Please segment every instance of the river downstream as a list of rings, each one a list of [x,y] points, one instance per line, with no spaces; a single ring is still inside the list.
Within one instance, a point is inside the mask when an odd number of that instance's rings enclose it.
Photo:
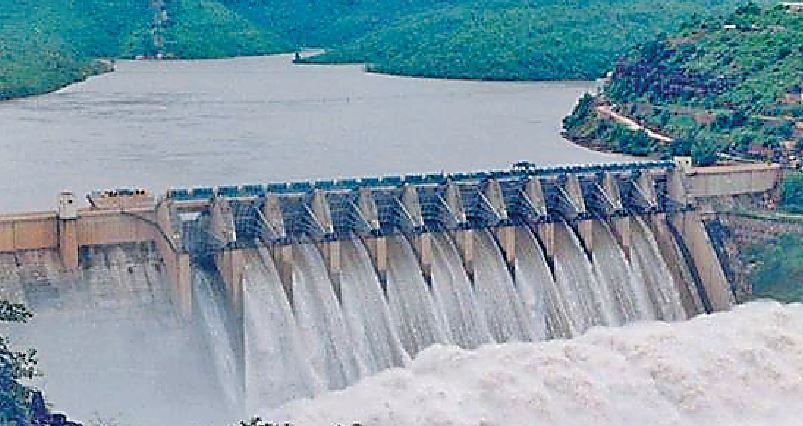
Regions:
[[[293,66],[288,55],[203,61],[119,62],[116,71],[44,96],[0,103],[0,151],[4,157],[0,175],[0,201],[3,212],[54,208],[56,193],[67,188],[81,195],[94,189],[123,186],[140,186],[160,192],[170,186],[213,185],[297,179],[504,168],[516,161],[529,160],[544,164],[609,161],[612,157],[569,144],[559,135],[562,117],[568,113],[579,95],[593,87],[593,82],[519,83],[453,81],[403,78],[364,73],[360,66]]]

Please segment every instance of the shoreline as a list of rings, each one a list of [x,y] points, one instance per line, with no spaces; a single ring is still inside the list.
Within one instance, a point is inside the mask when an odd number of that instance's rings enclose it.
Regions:
[[[370,69],[370,63],[360,62],[349,63],[343,62],[317,62],[297,61],[293,60],[294,52],[285,52],[263,55],[248,55],[207,58],[180,58],[174,57],[159,59],[135,59],[127,58],[93,59],[91,64],[84,70],[84,74],[81,78],[61,84],[55,87],[24,95],[0,98],[0,103],[35,97],[53,93],[57,93],[69,87],[86,81],[91,78],[114,72],[116,61],[162,61],[173,62],[196,61],[214,61],[243,58],[276,57],[286,56],[293,65],[306,66],[338,67],[342,66],[351,67],[360,67],[365,74],[379,77],[456,82],[523,84],[564,84],[568,87],[575,85],[594,84],[597,80],[569,79],[555,79],[541,80],[467,77],[432,76],[409,74],[390,73]],[[322,50],[300,51],[302,58],[314,57],[322,52]]]
[[[65,82],[56,86],[38,91],[29,94],[17,96],[11,96],[4,98],[0,98],[0,105],[17,101],[59,92],[74,85],[82,83],[92,78],[115,72],[115,63],[116,59],[92,59],[89,65],[82,70],[82,74],[80,78]]]

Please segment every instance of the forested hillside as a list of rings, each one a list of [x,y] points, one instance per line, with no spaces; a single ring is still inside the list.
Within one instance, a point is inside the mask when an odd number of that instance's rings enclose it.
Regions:
[[[612,1],[608,0],[532,1],[511,1],[497,0],[483,2],[469,1],[407,16],[381,29],[307,61],[324,63],[367,62],[370,70],[395,74],[433,77],[508,80],[596,79],[610,69],[616,57],[625,52],[627,47],[655,36],[660,32],[679,28],[679,23],[694,16],[730,12],[739,1],[677,0],[648,0]]]
[[[627,48],[666,30],[674,30],[693,15],[705,16],[729,11],[741,0],[483,0],[157,0],[23,0],[3,2],[0,18],[0,99],[44,92],[103,70],[93,59],[162,55],[168,58],[209,58],[287,52],[307,47],[324,48],[328,52],[305,61],[333,63],[367,62],[370,70],[404,75],[458,78],[521,80],[563,79],[589,79],[601,76]],[[163,13],[157,13],[151,6],[162,3]],[[161,17],[159,26],[154,24],[156,15]]]
[[[800,152],[803,144],[803,12],[780,6],[764,10],[752,3],[725,18],[693,22],[670,36],[662,36],[640,46],[617,64],[613,77],[601,96],[595,99],[585,98],[565,123],[568,133],[578,141],[596,141],[613,150],[631,152],[693,155],[699,164],[714,162],[720,153],[764,159],[784,160]],[[598,106],[607,104],[615,110],[673,138],[673,142],[668,144],[630,134],[600,116]]]
[[[148,0],[84,0],[80,2],[43,0],[5,1],[0,9],[0,99],[41,93],[83,78],[88,75],[101,71],[104,67],[91,59],[99,57],[114,57],[119,55],[121,36],[134,28],[147,25]]]

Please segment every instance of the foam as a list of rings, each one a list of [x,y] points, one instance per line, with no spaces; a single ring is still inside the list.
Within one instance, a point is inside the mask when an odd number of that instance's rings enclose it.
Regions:
[[[434,346],[420,353],[409,368],[388,370],[341,391],[327,393],[316,398],[293,401],[268,414],[268,418],[306,425],[359,422],[364,425],[641,425],[798,425],[803,417],[803,304],[784,305],[764,301],[738,306],[730,312],[700,316],[683,323],[641,322],[618,328],[596,327],[577,339],[545,342],[489,345],[470,352],[451,346]]]

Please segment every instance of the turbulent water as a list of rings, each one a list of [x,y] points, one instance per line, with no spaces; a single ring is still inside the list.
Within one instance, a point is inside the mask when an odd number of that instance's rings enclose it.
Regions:
[[[436,234],[433,239],[433,257],[432,290],[443,317],[443,322],[446,326],[450,341],[463,348],[475,348],[482,344],[490,342],[492,338],[486,323],[486,318],[464,268],[459,254],[450,238],[444,234]]]
[[[195,425],[223,424],[239,414],[230,408],[216,372],[217,368],[204,337],[198,334],[198,329],[182,320],[170,302],[168,283],[156,248],[146,245],[118,247],[101,247],[82,250],[82,268],[75,275],[63,273],[57,252],[51,251],[33,251],[15,254],[0,254],[0,286],[7,297],[26,303],[36,316],[30,323],[12,327],[9,334],[15,347],[36,347],[43,376],[33,382],[44,390],[55,409],[69,412],[70,417],[87,422],[95,417],[107,420],[109,424],[132,425],[178,424]]]
[[[474,231],[474,273],[469,275],[451,234],[432,233],[432,277],[425,280],[412,244],[403,236],[388,238],[388,283],[380,283],[368,252],[359,239],[340,242],[343,273],[337,286],[328,274],[318,249],[312,245],[294,246],[295,263],[292,300],[290,304],[267,251],[249,257],[246,279],[246,346],[266,347],[256,355],[247,349],[249,407],[261,414],[296,396],[322,395],[327,390],[341,389],[389,368],[409,366],[410,359],[434,345],[445,344],[473,350],[487,343],[522,342],[580,335],[593,325],[619,325],[640,320],[681,318],[682,309],[673,281],[649,293],[636,270],[648,262],[656,268],[655,275],[667,273],[651,231],[645,225],[637,229],[636,245],[643,251],[634,265],[621,249],[607,225],[598,224],[594,255],[590,260],[574,230],[566,224],[556,224],[555,280],[538,240],[527,227],[515,229],[517,262],[511,271],[491,231]],[[271,334],[276,336],[281,351],[269,352]],[[653,306],[675,313],[675,317],[653,311]],[[273,318],[260,313],[265,309],[277,312]],[[255,330],[260,330],[258,344],[252,342]],[[270,379],[274,370],[282,369],[276,380]],[[289,386],[290,392],[284,394],[278,385]],[[270,293],[257,300],[255,294]]]
[[[245,370],[246,411],[255,413],[268,401],[280,403],[297,398],[313,396],[322,387],[314,377],[312,367],[305,362],[304,353],[293,312],[274,265],[266,249],[262,249],[257,253],[249,253],[248,263],[243,282]]]
[[[184,413],[178,425],[224,418],[229,422],[253,414],[264,414],[292,400],[324,396],[330,391],[350,388],[383,371],[413,366],[414,373],[428,362],[413,358],[431,359],[439,351],[459,358],[472,357],[453,349],[428,350],[430,346],[449,345],[488,353],[487,344],[526,342],[581,335],[594,326],[619,325],[650,319],[675,320],[686,318],[678,293],[683,283],[675,282],[648,225],[634,219],[631,253],[624,253],[606,224],[595,224],[593,255],[589,257],[575,229],[564,223],[555,224],[555,257],[549,260],[536,236],[527,228],[515,228],[516,265],[508,265],[492,230],[473,231],[473,268],[468,270],[450,233],[432,233],[432,277],[424,277],[414,245],[407,236],[387,237],[388,267],[386,283],[380,280],[366,247],[359,238],[340,242],[342,273],[331,277],[319,248],[312,244],[293,245],[292,283],[283,283],[273,257],[267,248],[245,250],[241,317],[232,311],[222,279],[209,261],[193,265],[193,314],[190,321],[177,320],[159,259],[152,246],[99,248],[83,252],[81,277],[73,277],[57,269],[58,260],[52,252],[30,252],[22,259],[11,256],[0,259],[0,284],[6,298],[29,302],[48,325],[60,315],[81,326],[73,317],[89,316],[95,329],[115,323],[100,319],[120,317],[144,326],[135,339],[129,336],[124,344],[101,333],[97,344],[119,346],[113,354],[129,363],[95,357],[99,370],[127,364],[130,374],[145,373],[151,361],[172,385],[195,384],[199,389],[186,390],[205,408]],[[73,377],[65,379],[64,364],[56,363],[54,384],[42,383],[59,408],[75,404],[63,390],[71,389]],[[147,348],[130,349],[132,341],[160,351],[162,357],[186,357],[187,365],[169,372],[170,361],[133,356]],[[134,424],[154,424],[150,412],[132,414],[130,406],[122,406],[119,411]],[[508,359],[501,359],[499,370],[482,380],[503,385],[515,371],[505,372]],[[486,388],[484,398],[504,404],[529,407],[533,399],[506,401]],[[156,410],[193,406],[142,398]],[[47,367],[61,355],[51,344],[39,340],[32,342],[55,356],[44,360]],[[546,384],[565,390],[586,385],[552,378]],[[529,368],[547,373],[566,362],[558,360],[541,367],[535,360]],[[203,372],[204,386],[197,384],[201,377],[174,379],[175,374],[189,374],[193,367]],[[167,332],[186,336],[190,341],[182,346]],[[74,332],[56,327],[48,335],[69,335]],[[109,392],[114,382],[91,385]],[[64,304],[76,303],[76,308],[64,313]],[[163,339],[164,343],[151,341],[151,332]],[[466,410],[467,417],[480,410],[482,406]],[[214,407],[216,415],[203,414]],[[407,373],[397,372],[402,381]]]
[[[727,312],[672,324],[651,322],[616,328],[598,328],[573,340],[486,346],[474,351],[439,345],[421,353],[409,369],[387,371],[343,392],[291,403],[272,413],[271,418],[307,425],[349,424],[356,421],[366,424],[420,425],[425,424],[471,425],[486,424],[513,425],[599,426],[651,425],[662,426],[725,425],[798,425],[803,413],[803,305],[782,305],[773,302],[755,302]]]

